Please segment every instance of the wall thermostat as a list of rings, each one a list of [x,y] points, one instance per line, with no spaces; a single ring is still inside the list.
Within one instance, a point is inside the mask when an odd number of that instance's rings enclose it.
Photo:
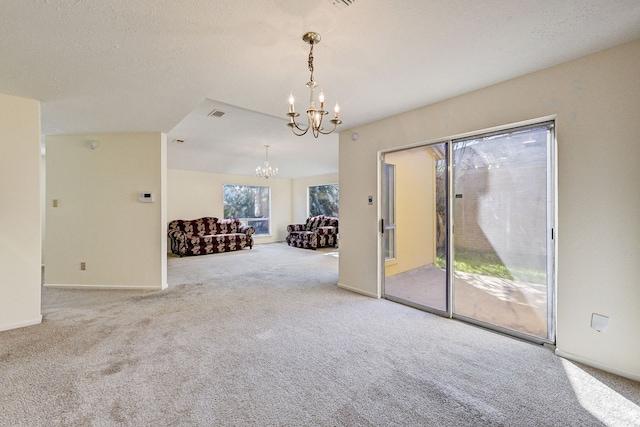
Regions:
[[[149,203],[153,202],[153,193],[149,192],[141,192],[143,193],[139,193],[139,202],[145,203]]]

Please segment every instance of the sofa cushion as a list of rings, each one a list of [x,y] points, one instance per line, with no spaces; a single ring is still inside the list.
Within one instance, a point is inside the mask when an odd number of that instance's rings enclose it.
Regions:
[[[186,233],[188,235],[195,235],[202,236],[212,234],[215,232],[215,225],[219,218],[211,217],[205,217],[194,220],[175,220],[170,222],[168,231],[175,230]]]
[[[215,232],[210,234],[233,234],[238,232],[241,226],[240,220],[236,219],[223,219],[225,220],[220,220],[216,223],[215,228]]]
[[[246,247],[252,247],[253,242],[250,235],[238,233],[234,233],[230,234],[217,234],[199,237],[195,236],[187,240],[186,255],[198,255],[232,251],[242,249]]]
[[[194,226],[196,229],[194,234],[201,236],[209,235],[215,233],[216,225],[219,220],[214,217],[204,217],[194,221]]]
[[[309,217],[306,222],[306,230],[308,231],[312,231],[316,230],[319,225],[320,227],[320,225],[324,219],[324,215],[318,215],[320,216]]]

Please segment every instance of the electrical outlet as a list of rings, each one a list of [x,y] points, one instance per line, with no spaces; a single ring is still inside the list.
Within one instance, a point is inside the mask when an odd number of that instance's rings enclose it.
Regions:
[[[80,269],[82,270],[86,270],[86,262],[81,262],[80,265]]]
[[[57,199],[53,199],[53,205],[54,209],[56,207],[58,207],[58,201]]]
[[[606,332],[608,328],[608,323],[609,317],[593,313],[592,316],[591,327],[599,332]]]

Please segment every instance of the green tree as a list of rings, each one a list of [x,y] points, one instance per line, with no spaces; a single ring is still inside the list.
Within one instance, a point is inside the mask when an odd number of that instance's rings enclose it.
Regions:
[[[264,218],[269,216],[269,187],[264,187],[237,185],[224,185],[223,191],[224,195],[224,218]]]
[[[312,216],[322,215],[334,217],[338,217],[339,207],[339,189],[337,184],[329,184],[327,185],[313,186],[309,187],[309,215]]]

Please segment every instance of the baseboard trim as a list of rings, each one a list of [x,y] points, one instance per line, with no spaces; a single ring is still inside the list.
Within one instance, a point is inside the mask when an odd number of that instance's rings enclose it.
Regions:
[[[625,370],[621,369],[602,363],[593,360],[588,358],[573,354],[569,352],[565,352],[556,348],[555,352],[556,356],[577,362],[611,373],[640,382],[640,374],[633,373]]]
[[[137,286],[115,285],[98,285],[76,284],[45,284],[42,286],[46,288],[79,289],[101,289],[124,290],[161,290],[166,289],[167,285],[165,284],[161,286]]]
[[[339,283],[336,285],[341,288],[346,290],[364,295],[370,297],[378,299],[380,298],[380,296],[376,294],[361,290],[362,289],[355,288]]]
[[[5,325],[0,325],[0,332],[25,327],[36,325],[42,323],[42,314],[34,319],[29,320],[21,322]]]

